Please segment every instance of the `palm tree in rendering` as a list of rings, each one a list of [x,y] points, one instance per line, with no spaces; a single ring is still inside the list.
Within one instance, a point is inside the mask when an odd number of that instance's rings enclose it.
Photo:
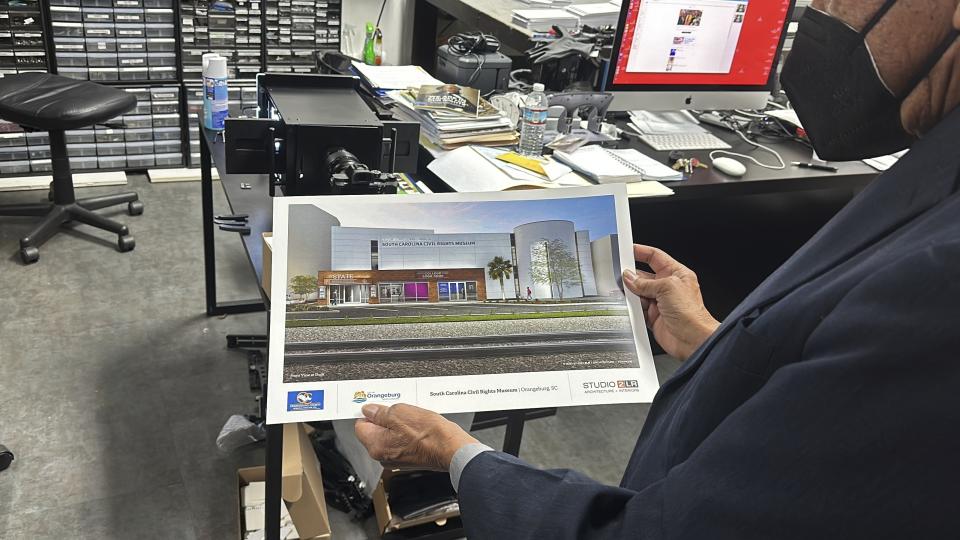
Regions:
[[[513,266],[512,261],[499,256],[497,256],[487,264],[488,274],[491,279],[498,280],[501,288],[502,298],[505,302],[505,297],[504,280],[512,277]]]

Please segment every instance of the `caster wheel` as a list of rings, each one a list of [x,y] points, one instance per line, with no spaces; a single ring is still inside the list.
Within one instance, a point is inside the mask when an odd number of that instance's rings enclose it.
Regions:
[[[9,467],[14,458],[14,454],[8,449],[4,446],[0,444],[0,472]]]
[[[133,236],[129,235],[118,236],[118,247],[119,251],[124,252],[132,251],[135,247],[135,240]]]
[[[132,201],[128,203],[128,213],[132,216],[139,215],[143,214],[144,210],[144,206],[141,201],[137,200],[138,201]]]
[[[28,247],[20,249],[20,257],[24,264],[29,264],[37,262],[39,259],[39,249],[35,247]]]

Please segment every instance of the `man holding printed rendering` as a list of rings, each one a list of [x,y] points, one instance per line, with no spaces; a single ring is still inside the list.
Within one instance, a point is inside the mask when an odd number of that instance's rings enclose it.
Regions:
[[[802,21],[782,82],[820,157],[830,160],[850,160],[890,153],[910,146],[912,151],[866,189],[720,324],[704,308],[695,273],[656,248],[636,245],[635,256],[650,271],[624,272],[625,287],[644,300],[647,322],[660,346],[684,363],[658,392],[620,486],[604,486],[570,470],[544,471],[486,447],[443,417],[408,405],[366,406],[355,430],[374,458],[389,463],[448,470],[458,492],[467,536],[472,539],[675,539],[948,538],[960,531],[956,486],[960,484],[960,280],[960,139],[960,0],[815,0]]]

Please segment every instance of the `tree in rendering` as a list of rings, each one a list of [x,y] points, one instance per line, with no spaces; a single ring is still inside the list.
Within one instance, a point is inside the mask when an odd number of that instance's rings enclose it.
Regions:
[[[550,240],[544,239],[532,246],[531,278],[534,282],[549,285],[552,291],[557,290],[557,298],[563,300],[563,292],[566,285],[580,283],[580,271],[577,259],[562,240],[556,239]]]
[[[305,296],[317,290],[317,279],[315,276],[305,275],[298,275],[290,278],[290,286],[293,293],[299,295],[302,303]]]
[[[504,281],[511,278],[513,269],[512,261],[499,256],[497,256],[487,264],[488,274],[491,279],[498,280],[501,288],[501,292],[502,300],[505,300],[505,294]]]

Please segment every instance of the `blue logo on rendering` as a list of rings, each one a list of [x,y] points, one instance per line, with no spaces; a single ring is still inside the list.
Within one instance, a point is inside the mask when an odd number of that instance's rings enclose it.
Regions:
[[[288,392],[288,398],[287,411],[323,410],[324,406],[324,390],[305,390],[303,391],[294,391]]]

